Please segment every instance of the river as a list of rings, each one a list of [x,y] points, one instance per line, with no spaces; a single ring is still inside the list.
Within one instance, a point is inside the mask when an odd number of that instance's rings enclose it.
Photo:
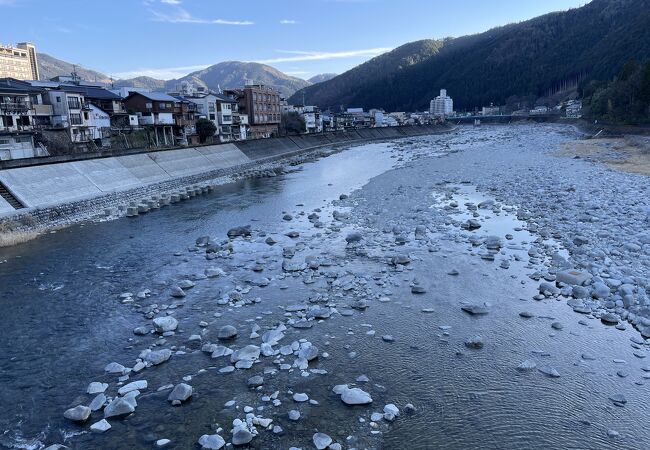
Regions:
[[[250,448],[314,448],[311,435],[320,431],[347,448],[648,448],[650,434],[645,423],[648,390],[643,381],[642,358],[632,356],[631,340],[639,335],[634,329],[617,330],[574,313],[562,300],[533,301],[538,284],[528,276],[533,270],[550,266],[553,254],[570,256],[558,241],[526,231],[527,222],[517,219],[517,204],[501,204],[498,212],[479,213],[482,226],[473,236],[515,236],[489,258],[483,245],[473,245],[458,225],[474,215],[446,206],[493,199],[476,180],[457,179],[473,156],[496,147],[553,146],[574,137],[566,128],[549,125],[513,131],[507,127],[464,128],[451,134],[358,145],[271,178],[248,180],[221,186],[212,193],[137,218],[76,225],[11,248],[0,249],[0,306],[4,314],[2,331],[0,445],[10,448],[42,448],[58,442],[73,448],[147,449],[160,439],[170,439],[169,448],[196,448],[199,436],[217,434],[230,442],[233,420],[253,415],[274,420],[268,430],[257,423]],[[142,349],[171,348],[171,360],[130,375],[127,381],[147,380],[134,414],[122,419],[109,418],[112,428],[103,434],[89,432],[89,425],[103,418],[100,410],[81,426],[64,419],[64,410],[94,399],[84,392],[91,381],[108,382],[107,396],[117,396],[118,375],[104,373],[104,366],[114,361],[132,368]],[[229,357],[212,358],[187,339],[192,335],[235,349],[260,342],[260,334],[281,324],[288,326],[274,356],[261,358],[250,369],[218,370],[230,366]],[[229,228],[251,224],[252,237],[232,239],[233,251],[222,251],[211,261],[195,242],[200,235],[225,244]],[[340,383],[358,387],[372,395],[372,405],[347,407],[331,389]],[[277,352],[279,348],[309,342],[320,351],[306,370],[292,367],[296,356]],[[134,335],[135,327],[152,328],[150,317],[173,316],[180,322],[175,333]],[[157,388],[184,381],[193,387],[192,397],[177,408],[166,401],[170,390]],[[308,321],[310,328],[291,327],[305,313],[286,307],[297,304],[327,309],[329,317]],[[197,284],[181,299],[170,297],[170,288],[187,278]],[[558,370],[559,378],[536,370],[516,370],[525,359]],[[388,403],[401,409],[394,421],[370,419]],[[488,315],[469,315],[460,308],[464,303],[487,303]],[[233,341],[220,341],[216,336],[223,325],[233,325],[239,333]],[[122,302],[121,293],[151,291],[145,298]],[[225,274],[207,280],[202,274],[208,267],[219,267]],[[479,334],[483,348],[469,348],[464,341]],[[622,391],[628,400],[624,406],[607,398]],[[264,376],[260,388],[246,386],[253,375]],[[360,243],[345,243],[352,230],[364,236]],[[544,249],[539,258],[528,255],[531,244]],[[293,393],[306,393],[311,402],[295,402]],[[289,420],[289,410],[300,411],[300,420]],[[411,293],[413,284],[425,287],[423,294]],[[406,261],[396,262],[391,257],[407,255]],[[266,244],[269,235],[278,243]]]

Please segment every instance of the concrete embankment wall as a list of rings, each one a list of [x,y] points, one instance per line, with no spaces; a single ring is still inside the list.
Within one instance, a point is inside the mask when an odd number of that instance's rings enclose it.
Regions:
[[[37,165],[0,170],[0,183],[20,202],[27,208],[45,208],[61,204],[98,197],[108,193],[124,191],[167,181],[269,160],[289,156],[317,148],[363,141],[404,137],[437,133],[446,129],[432,126],[365,129],[351,131],[244,141],[233,143],[144,153]],[[0,215],[6,215],[18,211],[0,196]]]
[[[250,162],[250,159],[233,144],[225,144],[195,148],[191,148],[70,162],[9,169],[0,171],[0,181],[14,197],[27,207],[43,207],[98,196],[105,193],[134,188],[175,178],[197,174],[217,168],[226,168]],[[15,211],[4,199],[4,204],[0,202],[0,213]]]

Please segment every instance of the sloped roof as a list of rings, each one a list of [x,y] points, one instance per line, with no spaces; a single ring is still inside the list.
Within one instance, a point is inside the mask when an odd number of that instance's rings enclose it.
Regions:
[[[34,92],[41,92],[42,90],[25,81],[12,78],[0,78],[0,91],[5,92],[27,93]]]
[[[144,97],[153,101],[163,101],[178,102],[179,100],[167,94],[158,92],[135,92],[129,95],[129,97],[132,95],[140,95]]]

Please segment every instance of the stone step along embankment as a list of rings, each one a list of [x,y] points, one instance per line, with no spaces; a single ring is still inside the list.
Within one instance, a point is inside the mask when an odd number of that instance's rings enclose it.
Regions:
[[[210,191],[215,179],[253,170],[259,176],[275,174],[279,168],[279,161],[309,153],[322,148],[366,141],[391,139],[440,133],[451,129],[444,126],[413,126],[368,129],[257,140],[108,157],[44,164],[0,170],[0,182],[24,208],[17,209],[6,201],[0,203],[0,221],[11,220],[21,230],[56,227],[102,215],[120,215],[133,216]]]

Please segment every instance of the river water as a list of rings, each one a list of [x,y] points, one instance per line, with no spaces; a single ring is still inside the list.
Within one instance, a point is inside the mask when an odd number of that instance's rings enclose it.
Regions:
[[[245,406],[283,428],[274,432],[258,427],[250,448],[314,448],[311,439],[315,431],[326,433],[346,448],[648,448],[647,403],[648,388],[643,384],[642,360],[631,355],[630,339],[639,335],[633,330],[619,331],[593,320],[584,325],[563,301],[533,301],[537,286],[529,277],[528,245],[536,239],[507,207],[496,214],[482,214],[480,235],[513,233],[515,239],[497,256],[510,260],[507,268],[480,256],[483,250],[468,244],[457,224],[471,216],[441,207],[441,199],[478,202],[490,197],[469,185],[445,184],[444,168],[459,164],[480,142],[500,142],[509,131],[503,128],[458,131],[452,134],[361,145],[297,167],[278,177],[243,181],[219,187],[213,193],[139,217],[74,226],[12,248],[0,249],[0,306],[3,312],[0,371],[2,409],[0,445],[10,448],[41,448],[59,442],[74,448],[153,448],[156,439],[171,439],[170,448],[195,448],[200,435],[217,433],[229,442],[233,420],[246,418]],[[149,387],[140,394],[135,414],[123,419],[109,419],[112,429],[102,434],[91,433],[88,425],[103,418],[97,411],[84,426],[63,419],[65,409],[93,400],[85,391],[91,380],[109,383],[108,396],[116,396],[119,376],[104,373],[104,366],[114,361],[130,368],[145,348],[171,348],[175,353],[169,361],[130,375],[129,381],[146,379]],[[190,335],[201,335],[203,343],[216,342],[220,326],[231,324],[238,328],[238,338],[226,344],[234,349],[261,342],[251,331],[255,323],[264,331],[288,322],[281,346],[303,339],[318,347],[319,355],[305,371],[280,366],[293,363],[293,355],[264,357],[250,369],[223,373],[218,370],[230,365],[228,358],[213,358],[186,343]],[[252,238],[233,240],[234,251],[207,262],[204,249],[193,246],[197,237],[206,235],[220,242],[231,227],[251,224]],[[331,308],[330,319],[310,321],[311,328],[292,328],[289,321],[302,314],[284,311],[294,303]],[[146,312],[177,317],[180,326],[174,335],[135,336],[132,329],[152,326]],[[352,384],[372,394],[372,405],[346,407],[331,390],[336,384]],[[548,127],[503,144],[518,148],[522,142],[556,144],[568,139],[566,130]],[[166,401],[169,391],[157,388],[185,380],[195,389],[191,400],[176,408]],[[296,252],[291,261],[319,260],[317,269],[283,270],[283,248]],[[515,369],[524,359],[555,368],[562,376],[553,379],[536,370],[522,372]],[[395,421],[371,421],[369,416],[392,402],[402,411]],[[185,278],[196,282],[183,299],[170,298],[169,288]],[[459,309],[462,302],[488,303],[489,315],[472,316]],[[151,289],[152,296],[122,304],[120,294]],[[345,236],[354,229],[365,235],[361,246],[346,245]],[[485,347],[471,350],[462,343],[473,335],[483,336]],[[221,267],[226,275],[207,280],[200,276],[207,267]],[[607,396],[623,391],[629,402],[623,407],[614,405]],[[247,387],[248,377],[263,374],[265,383],[257,389]],[[548,239],[538,244],[567,256],[559,244]],[[393,255],[409,254],[409,264],[386,263]],[[414,239],[413,230],[419,224],[427,227],[426,239]],[[315,402],[296,403],[292,394],[305,393]],[[414,281],[427,288],[423,295],[410,293]],[[287,412],[294,409],[302,413],[298,422],[287,419]],[[315,211],[323,222],[317,227],[306,216]],[[350,309],[361,300],[369,303],[368,309]],[[526,320],[518,315],[523,309],[535,316]],[[271,247],[264,242],[269,235],[279,242]],[[335,209],[345,215],[338,221],[331,216]],[[632,374],[623,378],[615,373],[623,368]],[[266,395],[280,400],[275,407]],[[559,320],[562,330],[549,326]],[[284,235],[297,230],[299,238]],[[416,411],[404,411],[410,402]],[[354,381],[363,374],[369,381]]]

